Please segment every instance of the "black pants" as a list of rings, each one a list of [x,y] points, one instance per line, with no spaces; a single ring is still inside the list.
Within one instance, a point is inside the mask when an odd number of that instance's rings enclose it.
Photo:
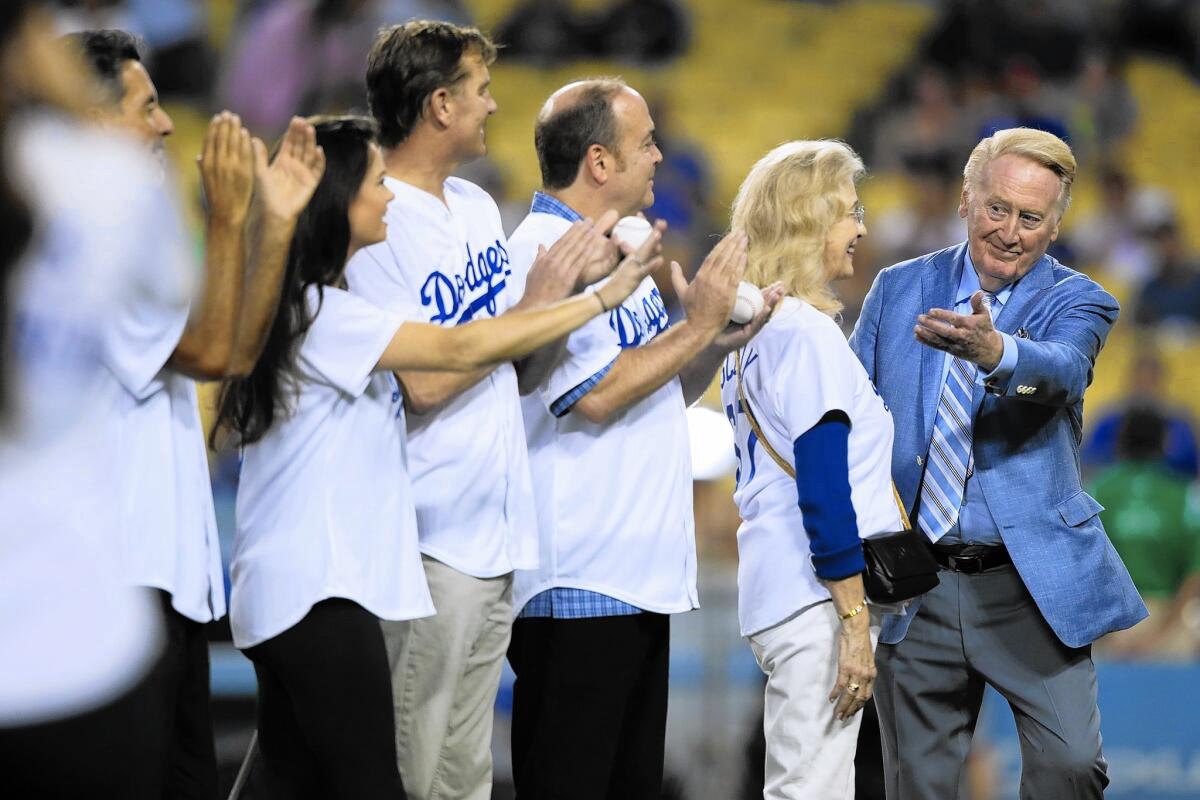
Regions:
[[[143,680],[126,694],[98,709],[70,718],[17,728],[0,729],[0,795],[11,800],[63,800],[86,797],[90,800],[123,800],[131,796],[130,779],[141,764],[143,737],[137,735],[144,722],[138,710],[146,703],[147,682]]]
[[[384,641],[378,618],[350,600],[332,599],[317,603],[299,623],[269,640],[244,651],[254,663],[258,681],[258,721],[259,741],[267,782],[277,800],[351,798],[358,800],[403,800],[405,794],[397,766],[391,681]]]
[[[639,615],[585,619],[520,618],[515,621],[508,657],[515,674],[512,740],[513,773],[518,800],[656,800],[661,798],[668,683],[669,616],[646,613]]]
[[[163,651],[146,677],[125,695],[97,710],[71,718],[0,733],[0,794],[6,797],[54,798],[58,797],[119,798],[123,800],[215,800],[219,796],[210,702],[208,646],[203,624],[187,619],[172,609],[169,594],[155,589],[162,607],[165,639]]]
[[[213,800],[219,795],[210,698],[210,676],[208,644],[204,624],[188,619],[173,609],[170,594],[155,589],[162,606],[165,641],[163,652],[133,700],[137,717],[136,729],[127,734],[137,738],[141,756],[130,777],[132,785],[128,797],[147,800]]]

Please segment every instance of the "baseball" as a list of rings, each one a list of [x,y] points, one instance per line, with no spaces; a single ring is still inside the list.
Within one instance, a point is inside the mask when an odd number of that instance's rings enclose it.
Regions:
[[[748,323],[764,306],[764,300],[760,289],[756,286],[743,280],[738,286],[736,298],[730,316],[731,323],[740,324]]]
[[[649,221],[643,217],[637,216],[626,216],[617,222],[612,231],[612,237],[635,249],[640,248],[652,232],[652,227]]]

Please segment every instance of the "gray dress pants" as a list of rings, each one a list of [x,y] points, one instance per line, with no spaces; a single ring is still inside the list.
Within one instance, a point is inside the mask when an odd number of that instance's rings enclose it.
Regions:
[[[1065,647],[1046,623],[1015,569],[1007,565],[972,575],[941,569],[941,584],[926,595],[903,641],[894,645],[879,644],[876,655],[879,674],[875,691],[882,738],[887,800],[952,800],[956,797],[986,684],[993,686],[1012,707],[1022,748],[1021,799],[1064,800],[1101,797],[1108,780],[1101,745],[1096,676],[1090,648]]]

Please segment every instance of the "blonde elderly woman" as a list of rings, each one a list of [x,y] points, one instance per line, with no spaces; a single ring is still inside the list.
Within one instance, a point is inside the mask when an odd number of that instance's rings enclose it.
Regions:
[[[856,242],[867,234],[855,184],[865,174],[862,161],[848,146],[838,141],[794,141],[775,148],[755,165],[741,187],[733,205],[732,229],[746,231],[750,242],[747,278],[760,285],[781,281],[787,295],[765,327],[744,349],[729,356],[722,374],[722,401],[735,430],[739,467],[735,496],[743,522],[738,531],[740,624],[765,675],[766,798],[853,798],[854,758],[861,709],[871,695],[876,673],[873,654],[879,610],[868,609],[861,574],[864,568],[861,538],[899,530],[902,522],[891,488],[892,419],[835,321],[841,308],[832,284],[852,274]]]

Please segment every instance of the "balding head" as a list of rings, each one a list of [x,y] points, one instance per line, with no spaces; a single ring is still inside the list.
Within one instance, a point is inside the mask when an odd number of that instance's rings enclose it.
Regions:
[[[564,189],[575,181],[581,163],[592,145],[601,145],[618,158],[620,125],[613,107],[615,97],[623,93],[638,94],[618,78],[600,78],[573,82],[554,92],[547,100],[540,112],[535,127],[535,141],[544,189]]]

